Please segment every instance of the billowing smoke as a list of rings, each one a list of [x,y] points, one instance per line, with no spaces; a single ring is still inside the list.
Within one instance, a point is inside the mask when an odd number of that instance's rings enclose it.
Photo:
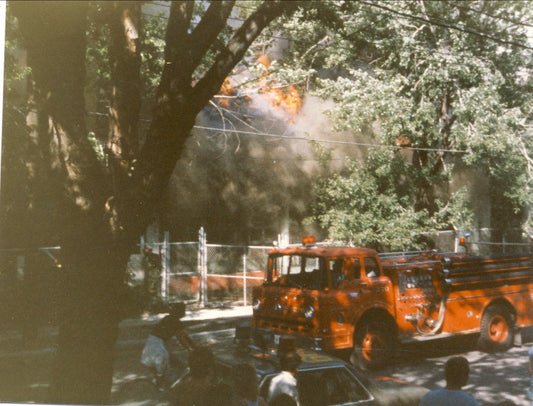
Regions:
[[[170,231],[173,240],[195,240],[199,228],[204,226],[210,242],[224,242],[256,244],[269,244],[281,234],[286,241],[290,232],[290,242],[299,241],[302,235],[308,233],[320,234],[320,230],[302,226],[301,221],[309,215],[313,196],[313,184],[316,179],[342,167],[347,156],[352,159],[362,157],[361,147],[339,143],[322,143],[315,140],[353,141],[353,134],[334,134],[331,123],[323,112],[329,105],[312,97],[306,97],[295,110],[284,101],[276,101],[276,95],[268,92],[241,97],[237,94],[219,98],[201,114],[181,160],[177,163],[167,197],[160,207],[161,228]]]

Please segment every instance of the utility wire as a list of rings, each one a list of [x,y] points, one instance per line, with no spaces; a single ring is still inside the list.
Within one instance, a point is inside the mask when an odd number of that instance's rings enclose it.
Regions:
[[[533,27],[533,24],[529,24],[526,22],[513,20],[513,19],[488,13],[484,11],[471,7],[466,6],[462,4],[453,3],[453,6],[457,8],[474,12],[478,14],[483,15],[490,17],[494,19],[498,19],[504,21],[509,22],[513,24],[522,26]],[[247,7],[236,3],[234,7],[246,10],[257,10],[253,7]],[[168,4],[164,4],[159,2],[153,1],[152,3],[158,6],[168,8],[172,7]]]
[[[481,15],[484,15],[490,17],[494,19],[498,19],[504,21],[514,24],[518,26],[533,27],[533,24],[528,24],[527,22],[521,21],[516,21],[512,19],[501,16],[499,16],[485,12],[481,10],[480,10],[460,4],[453,4],[458,8],[464,10],[472,11]]]
[[[307,137],[268,133],[269,132],[260,132],[240,130],[234,129],[203,126],[196,125],[192,128],[223,133],[233,133],[248,136],[258,136],[288,140],[312,142],[341,145],[349,145],[373,148],[387,148],[401,150],[408,150],[434,152],[461,153],[469,153],[465,150],[438,148],[429,148],[405,146],[400,146],[380,144],[366,143],[357,142],[309,138]],[[106,113],[89,112],[86,114],[103,117],[108,117]],[[142,119],[140,121],[145,123],[149,123],[152,121],[148,119]]]
[[[302,141],[323,143],[327,144],[348,145],[367,147],[388,148],[402,150],[409,150],[435,152],[460,153],[469,153],[465,150],[438,148],[429,148],[405,146],[400,146],[380,144],[366,143],[357,142],[309,138],[307,137],[268,133],[268,132],[249,131],[226,128],[221,128],[195,125],[193,128],[209,131],[214,131],[222,133],[226,133],[230,132],[247,136],[258,136],[281,139],[288,140]],[[108,115],[104,113],[94,112],[89,112],[86,114],[103,117],[108,117]],[[149,123],[152,121],[148,119],[140,119],[141,122]]]
[[[514,41],[510,41],[506,40],[484,33],[479,32],[468,28],[462,28],[458,26],[450,24],[441,20],[433,19],[429,19],[411,14],[402,12],[385,6],[372,3],[363,0],[359,0],[360,3],[373,7],[388,11],[388,12],[402,16],[408,18],[443,27],[457,30],[466,33],[507,45],[512,45],[526,49],[533,50],[533,48],[523,44]]]
[[[433,16],[429,19],[404,12],[385,6],[369,2],[363,0],[359,0],[359,3],[372,7],[384,10],[390,13],[400,15],[404,17],[439,26],[456,30],[507,45],[514,45],[526,49],[533,50],[533,48],[515,41],[508,41],[483,32],[477,31],[467,28],[463,28],[439,19]],[[300,40],[289,38],[275,36],[271,36],[272,39],[283,39],[288,41],[303,42],[307,42],[304,40]],[[166,16],[143,13],[146,17],[146,15],[159,18],[168,19]],[[513,24],[531,27],[533,25],[512,21],[508,21]],[[244,19],[233,17],[229,17],[228,20],[244,22]],[[507,19],[487,14],[486,15],[492,18],[499,18],[505,21],[509,20]],[[471,10],[483,15],[483,13],[474,9],[468,8]]]
[[[368,147],[385,148],[422,151],[437,152],[462,153],[468,153],[464,150],[448,149],[431,148],[413,147],[409,147],[389,145],[368,143],[364,143],[349,141],[345,141],[321,139],[317,139],[298,136],[285,135],[260,132],[255,132],[240,130],[211,127],[201,126],[195,125],[194,128],[211,131],[224,132],[231,132],[244,135],[258,136],[292,140],[312,142],[325,143],[341,145],[350,145]]]

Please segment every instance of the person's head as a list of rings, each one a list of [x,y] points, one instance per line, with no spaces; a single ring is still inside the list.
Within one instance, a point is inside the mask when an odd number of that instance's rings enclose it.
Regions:
[[[146,246],[145,246],[143,250],[143,252],[146,256],[147,255],[152,253],[152,249],[150,247]]]
[[[209,347],[201,346],[194,349],[191,353],[189,357],[188,363],[191,375],[195,378],[203,378],[208,376],[214,373],[215,365],[215,361],[214,356],[212,351]]]
[[[245,363],[235,365],[232,369],[233,383],[236,394],[248,400],[253,401],[257,400],[258,394],[258,381],[255,368],[253,365]]]
[[[301,362],[301,358],[299,354],[295,351],[288,351],[280,355],[280,366],[283,371],[287,371],[295,374]]]
[[[295,400],[289,395],[285,393],[280,393],[282,394],[277,395],[268,402],[268,406],[296,406],[297,404]]]
[[[169,313],[172,316],[179,319],[183,318],[185,315],[185,303],[181,302],[177,302],[179,303],[174,303],[170,306]]]
[[[470,369],[468,360],[462,356],[456,356],[451,358],[446,362],[445,367],[445,377],[447,385],[446,384],[447,388],[455,389],[459,389],[466,385],[467,381],[468,381]]]

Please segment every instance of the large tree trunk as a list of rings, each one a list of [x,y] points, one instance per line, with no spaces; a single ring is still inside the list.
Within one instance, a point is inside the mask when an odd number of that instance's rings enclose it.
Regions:
[[[91,404],[108,404],[113,374],[114,350],[120,318],[120,293],[123,288],[123,272],[128,256],[128,251],[113,245],[111,241],[91,242],[76,241],[76,243],[62,248],[62,256],[65,272],[62,287],[59,340],[48,401],[52,403]]]
[[[119,318],[118,307],[119,294],[127,259],[126,243],[115,244],[109,225],[110,214],[105,208],[110,189],[101,166],[87,138],[84,97],[86,2],[23,3],[15,4],[22,32],[27,40],[28,62],[32,69],[33,84],[30,96],[35,110],[30,113],[29,119],[33,126],[37,145],[40,149],[38,157],[39,169],[52,178],[52,184],[62,185],[45,201],[35,202],[57,212],[55,227],[62,247],[63,277],[61,286],[62,298],[61,302],[59,343],[48,400],[55,403],[87,404],[92,403],[108,403],[113,369],[113,352]],[[36,235],[42,234],[36,226]]]
[[[111,177],[101,165],[87,137],[84,96],[86,2],[14,2],[26,43],[34,84],[31,95],[35,108],[35,132],[41,151],[43,168],[61,187],[53,195],[56,212],[60,214],[52,226],[59,232],[62,251],[63,275],[59,343],[49,399],[52,403],[91,404],[108,404],[112,381],[114,347],[120,315],[121,288],[128,258],[136,238],[143,232],[181,154],[196,116],[215,93],[261,30],[285,10],[295,9],[296,2],[267,1],[243,23],[202,79],[193,86],[193,73],[225,25],[234,1],[212,2],[201,21],[190,31],[193,7],[191,1],[172,2],[166,40],[166,60],[150,130],[142,152],[138,153],[136,137],[139,106],[138,70],[140,62],[136,26],[139,10],[136,2],[114,2],[111,29],[113,38],[111,50],[112,76],[114,81],[109,146]]]

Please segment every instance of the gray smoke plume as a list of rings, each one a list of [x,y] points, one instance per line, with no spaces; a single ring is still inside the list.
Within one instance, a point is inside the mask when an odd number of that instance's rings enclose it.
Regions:
[[[332,124],[323,112],[328,104],[312,97],[306,97],[297,115],[292,117],[285,111],[274,108],[267,95],[257,94],[245,103],[228,107],[219,102],[206,108],[198,119],[192,136],[188,141],[184,155],[177,165],[160,214],[162,228],[170,230],[173,240],[195,240],[199,227],[204,227],[210,241],[257,244],[269,244],[281,234],[290,234],[291,242],[299,241],[302,235],[310,233],[320,234],[320,230],[302,226],[301,221],[309,215],[313,196],[313,184],[319,177],[327,175],[342,168],[346,158],[361,158],[364,151],[359,147],[345,144],[321,143],[315,140],[344,141],[353,141],[353,134],[335,134],[332,130]],[[213,130],[225,127],[226,131]]]

